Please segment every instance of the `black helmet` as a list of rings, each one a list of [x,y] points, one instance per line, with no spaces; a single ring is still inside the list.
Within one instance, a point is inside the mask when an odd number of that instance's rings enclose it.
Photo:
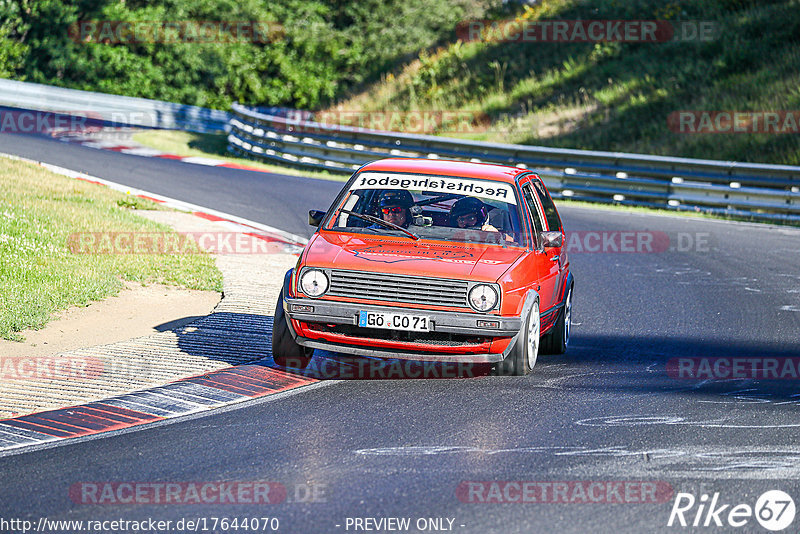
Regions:
[[[476,223],[471,227],[481,227],[486,220],[487,216],[487,210],[485,204],[477,198],[473,197],[465,197],[455,202],[452,207],[450,213],[450,222],[452,227],[458,227],[457,219],[465,215],[475,214],[476,218]]]
[[[410,208],[414,203],[412,195],[407,190],[390,190],[385,192],[381,195],[380,202],[380,208],[389,207],[396,207],[398,206],[406,208]]]

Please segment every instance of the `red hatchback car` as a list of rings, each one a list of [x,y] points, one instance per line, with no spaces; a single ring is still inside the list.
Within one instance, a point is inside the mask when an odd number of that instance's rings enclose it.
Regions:
[[[493,363],[497,374],[526,375],[533,369],[539,353],[564,353],[569,342],[573,281],[564,244],[565,236],[557,210],[541,179],[534,172],[516,167],[453,161],[408,159],[384,159],[367,164],[354,173],[327,212],[310,211],[309,223],[319,227],[302,252],[295,268],[287,272],[274,317],[272,349],[276,364],[307,366],[315,348],[363,356],[420,360]]]

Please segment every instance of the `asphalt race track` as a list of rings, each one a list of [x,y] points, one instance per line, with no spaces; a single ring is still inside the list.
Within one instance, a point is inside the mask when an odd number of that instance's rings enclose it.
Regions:
[[[744,517],[738,529],[727,522],[734,505],[745,504],[753,509],[765,490],[784,490],[800,505],[800,377],[794,374],[800,352],[800,229],[572,207],[561,203],[561,214],[569,237],[572,271],[576,279],[571,347],[564,357],[542,356],[529,377],[491,377],[474,368],[456,378],[418,380],[384,379],[368,365],[370,377],[326,381],[324,386],[205,415],[0,458],[0,499],[3,518],[78,520],[205,520],[210,533],[212,518],[278,518],[280,532],[338,532],[391,531],[391,523],[364,523],[364,519],[410,518],[410,531],[501,532],[766,532],[755,517]],[[326,209],[341,183],[209,167],[111,153],[34,137],[0,135],[0,151],[45,161],[268,224],[293,233],[309,236],[307,209]],[[283,485],[274,504],[169,504],[91,503],[84,483],[200,483],[209,482],[271,481]],[[721,357],[750,370],[752,362],[778,362],[781,379],[719,377],[688,378],[683,369],[712,369]],[[691,494],[698,501],[683,515],[690,527],[667,526],[678,492]],[[621,232],[649,232],[657,246],[619,253]],[[320,354],[313,363],[324,373],[337,367],[330,354]],[[716,493],[716,508],[729,505],[713,518],[706,514]],[[797,531],[799,517],[787,531]]]

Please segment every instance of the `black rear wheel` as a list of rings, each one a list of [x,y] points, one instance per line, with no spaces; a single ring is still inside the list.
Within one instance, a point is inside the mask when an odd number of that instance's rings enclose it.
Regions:
[[[571,325],[572,296],[573,286],[568,288],[564,306],[555,324],[550,332],[542,338],[541,350],[543,354],[562,354],[566,352],[569,341]]]

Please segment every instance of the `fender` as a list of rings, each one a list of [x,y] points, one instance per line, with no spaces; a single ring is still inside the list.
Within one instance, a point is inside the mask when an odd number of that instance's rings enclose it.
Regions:
[[[284,296],[294,297],[292,289],[292,279],[294,268],[290,268],[286,273],[284,277],[283,292]]]
[[[574,279],[572,273],[573,272],[569,272],[567,277],[564,280],[564,282],[560,288],[560,296],[558,307],[560,308],[564,306],[566,297],[567,288],[574,286]]]
[[[544,320],[547,316],[549,319],[543,321],[541,326],[543,334],[548,333],[559,318],[561,310],[566,305],[566,299],[567,289],[574,285],[574,282],[571,271],[564,279],[564,281],[559,288],[560,297],[557,303],[553,306],[546,310],[542,310],[541,316]]]
[[[535,290],[531,288],[526,295],[523,305],[522,312],[520,315],[521,318],[526,316],[529,312],[532,307],[534,303],[540,301],[539,293]]]
[[[283,293],[284,297],[288,295],[293,297],[292,288],[292,277],[294,272],[294,268],[290,268],[284,276]],[[285,300],[282,300],[275,305],[282,307],[286,316],[286,323],[291,336],[296,340],[298,335],[293,326],[292,321],[288,316],[288,312],[287,305]]]
[[[574,280],[571,272],[565,277],[564,281],[559,288],[559,294],[560,296],[558,302],[553,306],[546,310],[542,310],[541,314],[543,317],[559,310],[564,307],[566,299],[567,288],[574,286]]]
[[[522,314],[520,314],[520,318],[525,318],[529,313],[534,303],[539,302],[540,298],[538,292],[532,289],[528,291],[523,304]],[[528,327],[527,326],[524,320],[520,331],[512,338],[503,354],[506,358],[516,344],[523,329]]]

